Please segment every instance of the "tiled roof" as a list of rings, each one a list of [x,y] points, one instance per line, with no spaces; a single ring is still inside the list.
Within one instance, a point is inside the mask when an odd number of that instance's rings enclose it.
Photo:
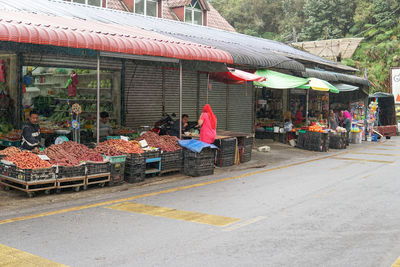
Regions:
[[[207,15],[208,25],[210,27],[216,28],[228,31],[232,31],[235,32],[235,30],[219,13],[209,2],[208,4],[210,10]]]
[[[185,6],[190,4],[191,2],[191,0],[167,0],[162,2],[166,2],[168,7],[172,8]]]
[[[122,1],[116,0],[107,0],[107,7],[113,9],[126,11],[126,9],[125,8],[121,2]]]

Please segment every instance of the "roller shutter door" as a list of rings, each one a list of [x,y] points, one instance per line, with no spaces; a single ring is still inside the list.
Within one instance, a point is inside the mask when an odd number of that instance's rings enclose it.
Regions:
[[[142,126],[153,126],[155,122],[161,118],[162,114],[162,71],[160,67],[152,66],[137,65],[132,61],[126,61],[125,80],[125,123],[127,127],[134,128]]]
[[[249,133],[253,133],[253,87],[252,83],[247,83],[247,97],[246,94],[246,90],[245,85],[229,85],[228,111],[228,125],[227,129],[230,131]]]

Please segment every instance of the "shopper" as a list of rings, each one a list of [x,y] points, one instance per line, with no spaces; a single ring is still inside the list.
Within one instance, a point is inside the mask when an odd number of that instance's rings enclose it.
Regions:
[[[345,119],[344,112],[342,109],[339,114],[338,121],[339,126],[344,128]]]
[[[203,108],[203,112],[200,117],[198,121],[198,125],[201,127],[200,132],[200,141],[210,144],[214,142],[216,137],[216,133],[217,119],[212,110],[210,105],[206,104]]]
[[[32,110],[29,117],[28,121],[24,126],[22,132],[22,139],[21,148],[27,150],[38,150],[40,146],[41,137],[40,132],[40,127],[38,123],[39,121],[39,115],[38,111],[34,110]]]
[[[344,128],[346,128],[346,131],[349,132],[350,132],[352,125],[351,115],[350,115],[349,111],[345,110],[347,111],[344,111]]]
[[[112,135],[113,133],[111,126],[109,122],[109,114],[106,112],[101,112],[100,115],[100,124],[99,130],[100,142],[106,141],[108,136]],[[97,126],[95,123],[94,132],[94,136],[97,137]]]
[[[177,138],[181,137],[179,135],[180,126],[179,122],[181,121],[182,127],[182,135],[186,130],[187,132],[188,126],[188,121],[189,117],[187,114],[183,114],[181,120],[176,120],[173,124],[169,133],[169,135],[179,137]]]
[[[295,115],[295,125],[297,126],[303,123],[305,118],[303,116],[303,108],[301,105]]]
[[[338,126],[338,120],[336,116],[336,115],[333,110],[330,110],[329,117],[329,128],[333,130],[337,130],[336,129]]]

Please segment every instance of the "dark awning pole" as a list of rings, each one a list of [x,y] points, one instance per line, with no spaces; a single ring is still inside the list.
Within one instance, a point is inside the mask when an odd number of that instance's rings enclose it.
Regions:
[[[179,127],[179,139],[181,139],[182,131],[182,100],[183,82],[182,64],[182,61],[179,62],[180,68],[180,79],[179,96],[179,122],[180,120]]]
[[[99,144],[100,138],[100,55],[98,52],[97,57],[97,112],[96,125],[97,145]]]
[[[306,96],[306,126],[308,126],[309,116],[309,110],[308,112],[309,104],[309,93],[310,89],[307,89]]]

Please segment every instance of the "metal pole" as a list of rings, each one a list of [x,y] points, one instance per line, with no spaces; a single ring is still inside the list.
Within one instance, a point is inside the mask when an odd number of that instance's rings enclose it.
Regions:
[[[182,66],[182,62],[181,60],[179,64],[180,66],[180,80],[179,97],[179,122],[180,120],[179,127],[179,139],[181,139],[182,131],[182,100],[183,82],[183,75]]]
[[[98,53],[97,56],[97,112],[96,125],[97,125],[96,129],[97,141],[97,145],[99,144],[100,138],[100,99],[100,53]]]
[[[208,99],[210,84],[210,75],[208,72],[207,90],[206,97],[206,104],[208,104]]]
[[[307,89],[306,98],[306,126],[308,126],[308,122],[309,112],[308,110],[309,106],[309,93],[310,89]]]

